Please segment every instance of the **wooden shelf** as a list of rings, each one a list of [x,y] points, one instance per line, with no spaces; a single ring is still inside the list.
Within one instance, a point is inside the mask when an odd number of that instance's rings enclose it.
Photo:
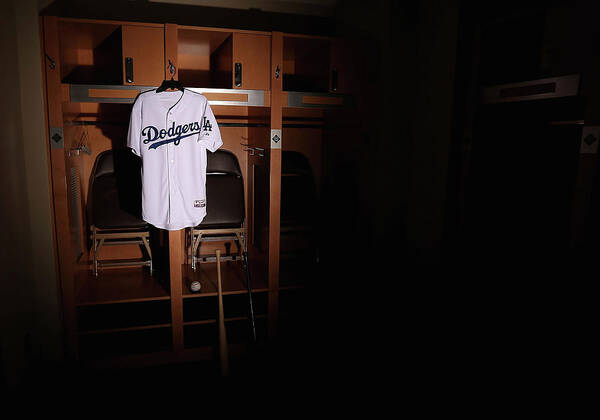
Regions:
[[[282,103],[283,107],[292,108],[308,108],[331,109],[337,109],[352,106],[353,104],[352,97],[348,95],[332,93],[314,92],[284,91]]]
[[[185,363],[212,360],[215,356],[215,348],[212,346],[205,346],[186,349],[176,353],[170,350],[162,351],[157,351],[145,354],[136,354],[120,355],[98,359],[94,358],[83,359],[80,361],[82,366],[89,368],[102,369],[113,368],[140,368],[179,363]],[[239,347],[232,344],[229,348],[231,355]]]
[[[80,335],[86,335],[107,334],[121,332],[125,332],[147,330],[151,329],[164,328],[169,328],[173,325],[170,323],[166,324],[159,324],[138,326],[130,327],[117,328],[105,329],[93,330],[81,331],[77,333]]]
[[[121,103],[132,104],[137,96],[139,94],[147,91],[156,89],[156,86],[103,85],[79,84],[63,84],[61,93],[63,100],[67,98],[69,102],[74,103],[90,102],[95,103]],[[226,89],[214,88],[192,87],[186,87],[187,90],[204,95],[211,106],[217,106],[221,105],[228,106],[257,107],[268,107],[270,103],[270,92],[261,90]]]
[[[79,84],[62,84],[61,89],[62,100],[74,103],[117,103],[132,104],[139,93],[156,89],[156,86],[101,85]],[[256,90],[230,89],[195,87],[186,87],[186,89],[204,95],[212,106],[270,107],[270,91]],[[353,106],[353,97],[349,95],[334,93],[314,92],[284,91],[282,101],[283,107],[288,108],[337,109]]]
[[[80,360],[92,362],[101,359],[109,359],[118,358],[129,355],[140,355],[172,350],[172,335],[171,326],[166,327],[137,329],[131,330],[126,330],[104,331],[100,333],[78,334],[79,347],[80,353]]]
[[[191,266],[186,264],[182,265],[182,283],[183,297],[187,298],[217,296],[217,270],[216,263],[203,263],[197,265],[196,271],[192,270]],[[237,261],[223,261],[221,265],[222,285],[223,295],[239,294],[243,294],[247,293],[245,273],[241,263]],[[266,284],[253,279],[252,288],[253,293],[265,292],[269,289]],[[190,291],[189,286],[195,280],[199,281],[202,287],[200,292],[194,293]]]
[[[216,324],[217,320],[215,319],[206,319],[204,320],[192,321],[184,322],[184,326],[196,325],[215,324]],[[242,321],[248,320],[248,317],[244,316],[240,316],[238,317],[229,317],[225,318],[225,322],[229,322]],[[266,319],[266,314],[255,314],[255,319]]]
[[[91,305],[162,300],[170,300],[170,295],[166,288],[162,285],[158,274],[151,276],[147,268],[137,267],[133,268],[107,268],[100,271],[97,278],[91,271],[80,271],[76,277],[77,306],[84,306]]]
[[[196,322],[185,324],[185,333],[184,331],[185,342],[184,346],[186,349],[201,348],[205,346],[210,346],[218,350],[218,327],[216,322]],[[251,345],[252,340],[250,326],[248,319],[244,317],[228,317],[226,320],[226,326],[228,341],[228,346],[234,345],[240,345],[244,347]],[[267,315],[255,316],[256,326],[257,342],[264,342],[266,339]],[[230,357],[234,357],[230,352]]]

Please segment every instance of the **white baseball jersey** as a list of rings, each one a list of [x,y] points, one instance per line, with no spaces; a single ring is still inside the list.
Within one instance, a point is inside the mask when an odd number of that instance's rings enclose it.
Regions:
[[[207,150],[214,153],[222,144],[221,135],[215,118],[206,98],[202,95],[186,89],[182,91],[165,91],[158,93],[154,90],[141,93],[134,103],[130,119],[127,144],[142,160],[142,219],[159,228],[170,230],[177,230],[198,225],[204,218],[207,210],[206,193],[206,178]]]

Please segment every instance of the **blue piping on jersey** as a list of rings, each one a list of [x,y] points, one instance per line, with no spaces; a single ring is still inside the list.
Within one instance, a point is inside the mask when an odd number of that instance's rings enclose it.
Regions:
[[[177,137],[156,142],[149,146],[149,149],[155,149],[162,145],[173,142],[175,146],[179,145],[180,140],[183,138],[195,135],[199,134],[197,133],[199,132],[194,132],[186,135],[182,135]],[[144,141],[145,144],[148,141]]]

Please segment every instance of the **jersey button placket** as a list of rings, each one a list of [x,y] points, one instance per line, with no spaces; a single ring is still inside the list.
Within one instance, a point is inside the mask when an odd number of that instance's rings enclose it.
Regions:
[[[172,217],[172,210],[177,207],[173,205],[173,200],[172,202],[173,192],[173,187],[172,189],[173,182],[176,178],[176,175],[174,173],[174,144],[170,141],[167,145],[167,166],[169,183],[168,187],[169,193],[169,210],[168,212],[169,224],[171,224],[173,220],[177,220],[177,213]],[[181,97],[167,110],[166,121],[166,126],[165,128],[168,132],[170,125],[171,127],[174,121],[173,113],[172,109],[178,105],[184,94],[182,91]]]
[[[171,163],[172,161],[170,157],[174,154],[171,145],[173,143],[167,143],[167,154],[166,159],[167,157],[168,175],[169,180],[168,183],[168,190],[169,198],[168,202],[169,206],[168,213],[168,218],[169,224],[171,224],[172,216],[172,178]],[[167,123],[165,129],[168,131],[172,121],[171,114],[170,110],[167,114]]]
[[[170,160],[170,167],[171,181],[170,185],[171,189],[170,193],[172,197],[173,196],[172,191],[172,186],[174,185],[175,175],[173,165],[174,162],[173,157],[175,156],[174,149],[174,143],[169,143],[170,149],[171,147]],[[171,127],[173,123],[173,115],[171,110],[169,113],[169,127]],[[175,209],[178,206],[174,205]],[[173,204],[173,202],[171,199],[171,204]],[[177,218],[177,215],[175,215],[175,218]]]

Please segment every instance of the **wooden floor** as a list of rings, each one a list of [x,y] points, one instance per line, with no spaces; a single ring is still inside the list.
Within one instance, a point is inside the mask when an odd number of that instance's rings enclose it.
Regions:
[[[134,302],[139,302],[153,300],[170,299],[168,273],[155,270],[151,276],[148,267],[120,267],[101,269],[96,277],[91,269],[83,268],[78,271],[75,278],[76,300],[78,306],[87,305]],[[184,298],[207,296],[215,296],[217,292],[217,268],[215,262],[198,264],[195,271],[187,264],[182,264],[182,289]],[[319,277],[317,264],[299,264],[292,261],[288,264],[283,260],[280,269],[280,288],[285,289],[301,287],[314,283]],[[225,261],[221,263],[222,285],[224,294],[246,293],[247,288],[245,271],[240,261]],[[268,286],[265,279],[251,279],[252,290],[258,292],[268,291]],[[192,292],[189,285],[196,280],[200,282],[202,289],[198,292]]]
[[[196,271],[192,270],[191,265],[182,265],[183,297],[213,296],[217,296],[217,267],[216,263],[203,263],[197,265]],[[246,276],[245,271],[241,263],[237,261],[226,261],[221,263],[222,290],[224,295],[243,293],[247,293]],[[263,292],[269,290],[265,280],[253,279],[251,285],[254,292]],[[191,292],[189,285],[194,281],[199,281],[202,289],[198,292]]]
[[[96,277],[90,267],[82,265],[76,276],[76,296],[78,327],[78,340],[81,359],[91,366],[112,366],[177,362],[172,351],[172,334],[170,280],[166,270],[155,270],[151,275],[148,267],[123,267],[103,268]],[[213,359],[216,346],[217,328],[217,266],[215,262],[199,263],[195,271],[187,264],[182,264],[182,296],[183,300],[184,352],[176,357],[192,360]],[[222,261],[221,266],[222,286],[228,339],[233,350],[250,342],[249,304],[246,273],[241,261]],[[304,285],[319,282],[313,266],[300,264],[288,265],[282,266],[279,294],[280,303],[278,310],[282,326],[289,324],[290,315],[303,312],[301,308],[306,301],[302,291]],[[259,342],[264,342],[267,336],[267,319],[269,290],[266,279],[252,279],[252,297],[255,319],[256,332]],[[189,285],[196,280],[201,283],[201,291],[191,292]],[[232,359],[239,358],[234,355],[232,350]]]
[[[100,271],[96,278],[91,270],[80,271],[76,277],[76,293],[78,306],[85,305],[132,302],[137,302],[153,300],[170,299],[167,280],[158,272],[151,276],[147,267],[133,267],[131,268],[107,268]]]

